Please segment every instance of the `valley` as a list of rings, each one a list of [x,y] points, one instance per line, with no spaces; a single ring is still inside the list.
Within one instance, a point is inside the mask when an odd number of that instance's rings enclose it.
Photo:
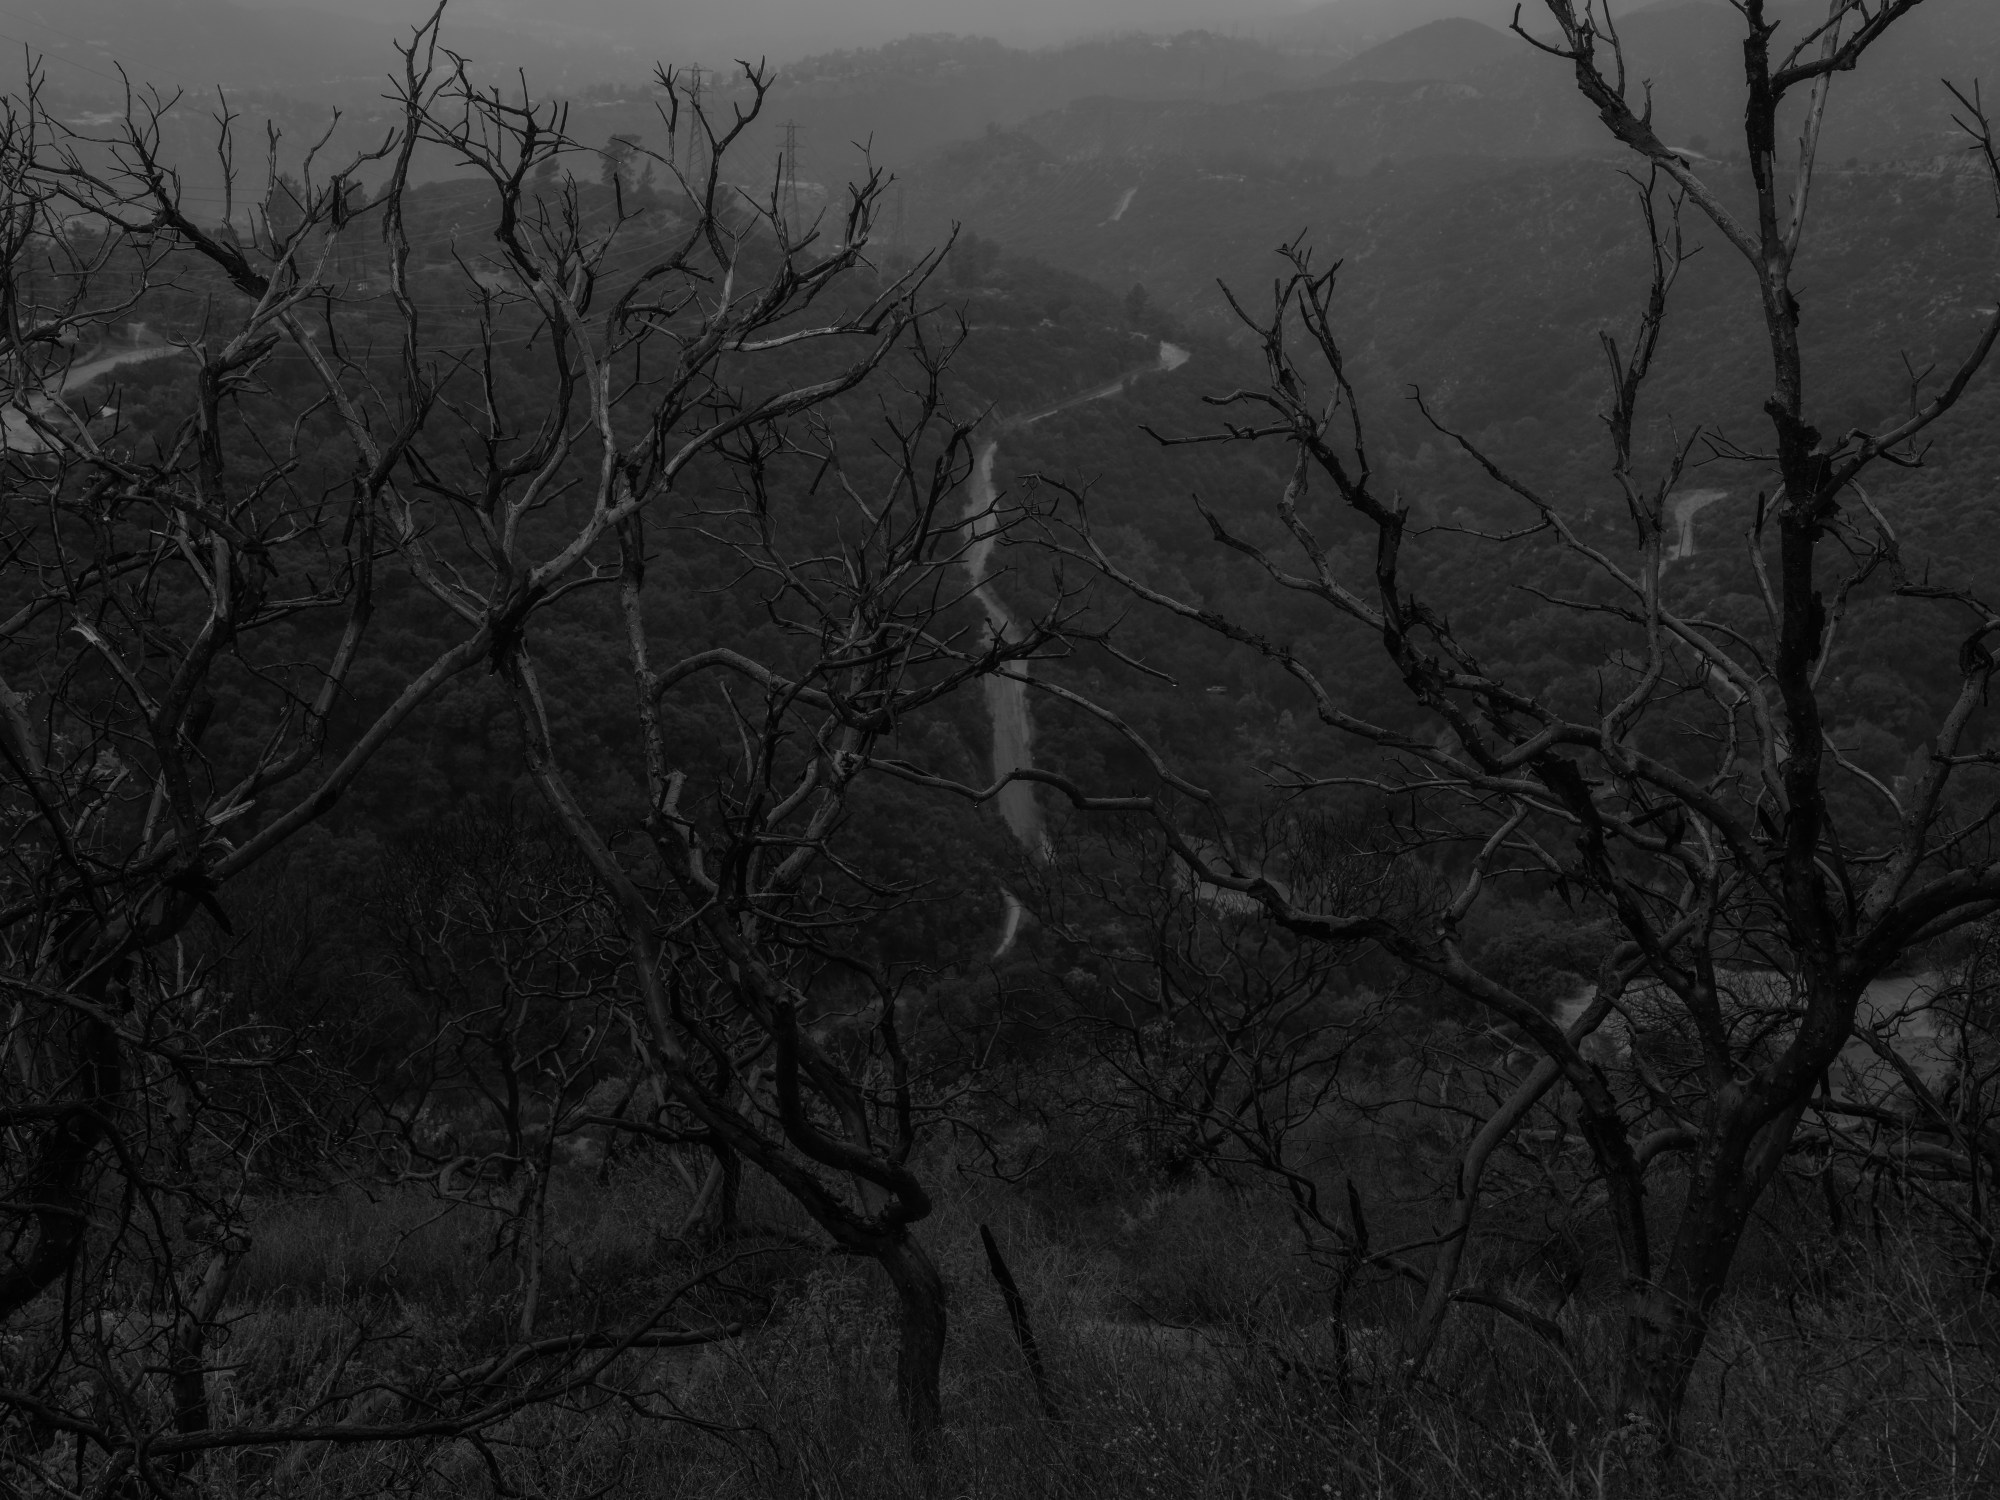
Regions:
[[[501,1495],[851,1500],[1979,1499],[2000,1476],[2000,646],[1999,12],[1986,0],[1667,0],[1633,7],[1491,0],[1033,0],[1005,13],[948,0],[452,2],[436,15],[389,0],[16,3],[0,31],[27,49],[0,136],[0,1495],[46,1500],[414,1500]]]

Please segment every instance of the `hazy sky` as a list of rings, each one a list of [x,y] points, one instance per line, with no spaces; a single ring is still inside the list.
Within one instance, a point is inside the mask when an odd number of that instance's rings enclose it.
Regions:
[[[669,38],[679,47],[753,47],[784,56],[842,46],[869,45],[916,31],[948,31],[993,36],[1012,42],[1057,40],[1081,34],[1131,28],[1163,29],[1202,26],[1218,31],[1310,8],[1311,0],[452,0],[449,11],[465,21],[496,20],[541,30],[585,30],[622,38],[643,49]],[[372,18],[407,19],[429,9],[428,0],[247,0],[251,4],[291,5]]]

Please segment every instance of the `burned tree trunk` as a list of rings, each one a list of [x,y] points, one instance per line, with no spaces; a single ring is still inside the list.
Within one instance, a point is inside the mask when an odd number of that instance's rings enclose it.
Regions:
[[[1647,1284],[1634,1293],[1626,1333],[1626,1349],[1616,1398],[1621,1419],[1644,1427],[1670,1449],[1677,1440],[1679,1418],[1688,1385],[1707,1338],[1712,1311],[1726,1289],[1731,1268],[1755,1206],[1772,1179],[1797,1128],[1801,1110],[1794,1105],[1757,1130],[1745,1125],[1740,1104],[1735,1119],[1702,1142],[1691,1165],[1677,1228],[1663,1264]]]
[[[896,1383],[898,1406],[915,1443],[927,1444],[942,1424],[941,1377],[948,1321],[945,1284],[932,1258],[913,1237],[905,1236],[880,1252],[877,1257],[895,1288],[898,1301],[898,1350]]]

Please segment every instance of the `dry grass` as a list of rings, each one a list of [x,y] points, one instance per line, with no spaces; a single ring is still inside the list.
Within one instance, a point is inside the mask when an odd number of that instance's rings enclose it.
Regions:
[[[1597,1404],[1615,1360],[1616,1317],[1602,1296],[1565,1309],[1566,1355],[1478,1309],[1456,1313],[1429,1383],[1405,1392],[1390,1370],[1405,1295],[1395,1287],[1366,1290],[1349,1310],[1350,1358],[1344,1373],[1327,1276],[1295,1253],[1283,1219],[1213,1185],[1132,1195],[1054,1230],[1025,1199],[987,1183],[961,1181],[923,1231],[954,1291],[944,1435],[922,1462],[909,1456],[888,1385],[894,1340],[886,1285],[863,1263],[796,1255],[764,1273],[774,1312],[756,1333],[732,1344],[627,1361],[618,1391],[520,1417],[492,1434],[485,1454],[465,1443],[317,1452],[277,1480],[278,1453],[213,1460],[200,1479],[204,1496],[283,1495],[292,1500],[519,1495],[882,1500],[1159,1500],[1614,1496],[1968,1500],[2000,1492],[2000,1328],[1919,1237],[1818,1246],[1809,1277],[1774,1253],[1725,1308],[1690,1403],[1686,1446],[1672,1471],[1627,1457]],[[224,1421],[281,1391],[309,1392],[361,1326],[400,1326],[435,1357],[462,1355],[496,1336],[481,1307],[501,1308],[512,1288],[505,1258],[489,1258],[492,1225],[403,1194],[374,1202],[350,1193],[268,1212],[243,1278],[218,1396]],[[652,1236],[673,1190],[640,1172],[601,1188],[583,1175],[561,1184],[559,1308],[633,1306],[684,1265]],[[1042,1417],[978,1246],[977,1225],[992,1223],[1026,1292],[1061,1392],[1062,1421]]]

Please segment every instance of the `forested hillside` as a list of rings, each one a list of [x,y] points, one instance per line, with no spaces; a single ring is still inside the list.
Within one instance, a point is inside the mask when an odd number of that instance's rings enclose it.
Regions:
[[[1525,7],[1342,0],[1251,33],[1114,34],[1039,50],[935,34],[760,66],[494,85],[510,8],[457,52],[449,16],[418,21],[364,100],[350,70],[367,45],[302,12],[188,0],[132,26],[157,69],[269,70],[248,112],[49,77],[11,95],[0,161],[0,1495],[909,1497],[1980,1497],[2000,1476],[2000,738],[2000,548],[2000,120],[2000,18],[1981,0]],[[122,11],[94,0],[37,26],[115,32]]]
[[[1440,21],[1388,41],[1332,69],[1321,82],[1240,102],[1150,101],[1115,89],[1024,122],[1020,129],[1058,160],[1102,157],[1183,158],[1202,170],[1240,170],[1245,163],[1305,162],[1353,175],[1382,162],[1473,152],[1502,158],[1612,153],[1591,107],[1577,95],[1564,63],[1480,21]],[[1958,151],[1950,97],[1936,86],[1939,76],[1989,76],[1996,46],[1973,6],[1956,3],[1919,16],[1884,46],[1874,72],[1844,88],[1841,111],[1831,117],[1821,148],[1829,161],[1929,160]],[[1628,70],[1651,86],[1657,124],[1666,139],[1696,153],[1729,152],[1736,122],[1739,57],[1726,8],[1702,0],[1678,0],[1637,9],[1619,23]]]

